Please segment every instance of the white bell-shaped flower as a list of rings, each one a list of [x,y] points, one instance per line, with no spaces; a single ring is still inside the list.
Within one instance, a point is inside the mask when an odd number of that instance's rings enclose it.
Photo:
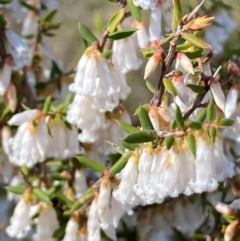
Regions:
[[[76,125],[80,130],[81,128],[81,132],[78,137],[81,142],[90,143],[95,142],[99,137],[98,132],[100,129],[104,129],[108,126],[108,122],[105,117],[105,114],[100,112],[97,110],[93,108],[94,102],[94,98],[85,96],[75,95],[73,102],[69,105],[69,108],[67,114],[67,121],[72,124]]]
[[[76,169],[75,176],[75,188],[76,196],[77,198],[81,197],[82,194],[86,191],[88,187],[87,182],[85,170],[86,169],[82,168],[77,170]]]
[[[27,236],[28,233],[31,228],[31,220],[30,211],[31,205],[29,201],[24,197],[22,197],[20,201],[18,203],[15,208],[12,216],[10,219],[10,225],[6,228],[6,232],[10,237],[15,238],[21,239]]]
[[[123,170],[121,172],[121,181],[117,189],[114,190],[113,195],[118,201],[124,204],[137,205],[141,202],[140,201],[138,197],[135,193],[133,187],[137,184],[138,176],[138,168],[137,166],[139,158],[139,154],[138,151],[135,151],[130,158],[127,163]]]
[[[87,226],[88,232],[88,241],[101,241],[100,228],[100,222],[98,214],[98,210],[97,199],[94,199],[90,207],[88,218]]]
[[[130,37],[126,38],[114,41],[113,46],[112,63],[113,61],[114,66],[118,69],[124,74],[132,70],[136,70],[139,69],[142,63],[142,59],[141,61],[137,56],[137,53],[135,44],[133,38],[134,37]]]
[[[65,230],[65,234],[63,240],[61,241],[79,241],[78,236],[79,227],[78,220],[76,220],[73,216],[68,222]]]
[[[0,96],[3,96],[6,92],[9,86],[11,81],[12,71],[12,62],[11,60],[7,58],[3,67],[3,68],[0,73]]]
[[[48,131],[47,125],[42,115],[41,111],[37,110],[29,110],[15,115],[7,122],[11,125],[19,125],[16,135],[10,141],[11,152],[10,157],[10,161],[15,164],[19,166],[25,165],[31,167],[38,162],[42,162],[46,159],[49,140]],[[33,122],[33,120],[37,121],[35,125]]]
[[[42,240],[49,241],[54,241],[58,239],[53,238],[53,234],[55,230],[59,227],[59,223],[57,218],[57,214],[55,210],[50,204],[44,203],[40,206],[40,214],[37,220],[37,230],[33,237],[34,241],[44,241]]]

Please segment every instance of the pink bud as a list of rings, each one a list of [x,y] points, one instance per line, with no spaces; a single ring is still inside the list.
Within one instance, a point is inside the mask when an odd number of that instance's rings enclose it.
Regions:
[[[152,55],[150,59],[149,59],[145,68],[145,70],[144,79],[145,79],[151,75],[155,70],[156,69],[158,64],[160,60],[162,55],[162,51],[160,50],[158,51]]]

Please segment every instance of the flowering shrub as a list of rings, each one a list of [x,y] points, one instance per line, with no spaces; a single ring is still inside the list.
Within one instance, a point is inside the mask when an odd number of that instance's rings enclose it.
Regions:
[[[120,0],[110,1],[119,8],[110,18],[100,41],[84,23],[78,23],[85,49],[76,67],[67,73],[63,71],[63,63],[54,59],[47,41],[60,26],[57,13],[58,0],[31,0],[27,1],[9,0],[0,0],[1,7],[11,11],[15,20],[23,25],[21,35],[8,28],[4,13],[0,13],[0,50],[1,64],[0,81],[1,139],[2,147],[0,172],[8,200],[15,204],[12,214],[4,230],[9,237],[20,239],[27,237],[37,241],[51,241],[150,240],[239,240],[239,220],[240,198],[238,163],[240,138],[239,103],[239,57],[237,52],[218,68],[214,69],[211,61],[217,53],[223,51],[223,44],[236,25],[227,11],[227,5],[221,3],[214,22],[214,16],[202,15],[203,1],[187,13],[183,13],[180,0]],[[127,83],[125,74],[133,70],[138,71],[141,66],[146,69],[141,81],[146,80],[146,86],[153,96],[149,103],[139,106],[135,113],[139,120],[132,125],[131,117],[122,101],[129,96],[131,89]],[[59,97],[63,76],[71,76],[72,80],[65,101],[61,102]],[[142,20],[142,15],[149,12],[149,25]],[[147,80],[158,75],[158,82],[156,86]],[[58,86],[58,90],[49,88],[52,84]],[[46,91],[48,97],[41,99]],[[210,4],[215,5],[216,1],[212,0]],[[143,66],[144,58],[148,62]]]

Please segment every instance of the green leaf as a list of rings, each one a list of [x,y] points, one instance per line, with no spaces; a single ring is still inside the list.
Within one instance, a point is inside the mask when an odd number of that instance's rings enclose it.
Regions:
[[[174,120],[171,122],[170,129],[171,131],[175,130],[177,128],[177,124],[176,120]]]
[[[55,199],[56,198],[62,203],[66,205],[67,205],[67,207],[71,209],[74,203],[72,200],[68,199],[66,195],[61,191],[63,190],[58,191],[55,195]]]
[[[139,131],[134,133],[133,133],[124,138],[123,141],[124,141],[131,144],[140,143],[150,142],[156,140],[157,138],[157,136],[155,132],[151,131]]]
[[[0,0],[0,4],[4,5],[7,4],[11,3],[13,1],[11,0]]]
[[[173,9],[172,24],[172,29],[175,33],[177,29],[180,22],[181,17],[182,15],[182,11],[181,4],[180,0],[173,0]]]
[[[149,90],[153,93],[155,93],[156,89],[151,82],[147,81],[146,80],[146,85]]]
[[[194,135],[192,133],[188,133],[187,139],[189,147],[191,151],[195,158],[196,158],[196,141]]]
[[[112,50],[107,50],[102,53],[102,57],[106,58],[104,59],[109,59],[110,58],[112,54]]]
[[[121,140],[122,146],[131,151],[134,151],[138,146],[138,144],[134,144],[126,142],[122,140],[122,142]]]
[[[98,42],[98,40],[93,34],[90,30],[89,28],[88,28],[83,24],[80,23],[78,24],[80,32],[82,36],[87,42],[90,45],[94,43],[94,42]]]
[[[58,239],[62,239],[64,236],[66,227],[66,223],[65,225],[61,226],[55,230],[52,236],[53,238]]]
[[[150,119],[147,111],[142,107],[140,107],[139,113],[139,117],[141,125],[141,126],[143,129],[144,130],[154,130],[153,126]]]
[[[215,112],[215,109],[213,100],[211,99],[208,105],[207,110],[207,118],[209,122],[213,121]]]
[[[202,123],[203,123],[206,118],[207,114],[207,109],[205,108],[201,110],[198,114],[196,118],[196,121]]]
[[[120,154],[124,154],[125,153],[125,149],[124,148],[117,145],[116,144],[109,141],[105,141],[110,145],[111,145],[114,150],[118,153]]]
[[[170,150],[172,146],[173,145],[175,140],[173,136],[174,135],[169,135],[171,136],[167,136],[164,141],[164,145],[166,146],[168,150]]]
[[[15,186],[6,186],[3,188],[10,192],[18,195],[22,195],[25,191],[27,188],[25,185],[19,185]]]
[[[33,194],[40,200],[44,202],[51,202],[46,192],[42,190],[42,189],[38,187],[34,187],[33,190]]]
[[[133,0],[127,0],[127,4],[133,18],[134,19],[139,22],[141,22],[141,12],[140,8],[134,5]]]
[[[167,92],[168,92],[174,96],[178,95],[177,94],[177,93],[175,89],[171,80],[166,78],[164,78],[163,81],[163,83]]]
[[[51,106],[51,96],[48,96],[45,101],[44,104],[43,111],[46,115],[50,110]]]
[[[94,191],[93,188],[89,188],[89,189],[85,191],[85,192],[73,205],[70,212],[72,213],[74,211],[81,208],[84,204],[92,199],[93,199],[94,195]]]
[[[108,37],[109,39],[116,40],[122,39],[126,38],[130,36],[138,30],[135,28],[128,28],[130,29],[125,29],[114,32],[109,34]]]
[[[37,13],[38,12],[37,8],[36,8],[29,4],[24,1],[19,1],[21,5],[29,10],[34,12]]]
[[[189,126],[191,129],[196,130],[201,130],[202,128],[202,123],[193,121],[193,122],[190,123]]]
[[[48,22],[52,21],[58,10],[59,9],[53,9],[49,11],[43,18],[44,21],[47,22]]]
[[[76,156],[76,157],[80,163],[87,167],[88,167],[98,172],[103,173],[106,168],[102,163],[96,161],[91,159],[84,156]]]
[[[177,126],[181,129],[185,128],[184,127],[184,119],[181,112],[180,107],[179,109],[178,105],[176,105],[176,114],[175,112]]]
[[[129,153],[125,153],[111,168],[109,172],[109,176],[112,177],[114,176],[122,170],[125,166],[127,162],[132,154],[132,152],[127,152]]]
[[[129,133],[133,133],[139,131],[139,129],[126,122],[119,120],[117,120],[117,122],[122,129],[126,132]]]
[[[235,121],[232,119],[226,118],[222,118],[220,121],[220,126],[231,126]]]
[[[134,115],[138,115],[138,117],[140,113],[140,109],[143,108],[148,112],[146,113],[148,113],[150,109],[149,104],[146,104],[142,105],[136,109],[136,110],[134,114]]]
[[[112,15],[112,17],[110,18],[108,22],[108,26],[107,28],[109,33],[113,33],[116,29],[118,25],[122,20],[124,16],[125,12],[125,8],[122,8],[120,9]]]
[[[49,176],[52,180],[63,181],[61,180],[66,180],[68,179],[59,173],[55,173],[57,172],[49,174]]]
[[[7,21],[5,19],[3,14],[1,12],[0,15],[0,26],[1,28],[5,28],[7,24]]]
[[[212,49],[212,47],[207,43],[203,40],[191,34],[187,33],[182,33],[182,37],[187,41],[194,45],[196,47],[206,49]]]
[[[217,131],[215,127],[213,126],[212,125],[209,129],[209,135],[213,144],[215,142],[216,134],[217,136]]]
[[[203,94],[206,93],[206,89],[205,91],[204,87],[192,84],[188,84],[187,87],[189,88],[194,92],[199,94]]]

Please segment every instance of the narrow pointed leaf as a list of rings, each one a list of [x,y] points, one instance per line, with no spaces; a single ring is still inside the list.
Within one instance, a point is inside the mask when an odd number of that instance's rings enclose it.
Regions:
[[[94,43],[94,42],[98,42],[98,40],[93,34],[90,30],[89,28],[88,28],[83,24],[80,23],[78,24],[80,32],[82,36],[87,42],[90,45]]]
[[[89,188],[89,189],[85,191],[85,192],[73,205],[71,211],[72,212],[82,207],[84,204],[92,199],[93,199],[94,195],[94,191],[93,188]]]
[[[37,187],[33,188],[33,194],[40,200],[44,202],[51,202],[50,199],[45,191],[44,191],[40,188]]]
[[[135,28],[128,28],[130,29],[125,29],[114,32],[108,35],[108,38],[113,40],[117,40],[129,37],[130,36],[138,30]]]
[[[52,20],[53,20],[53,19],[56,14],[58,10],[59,9],[53,9],[49,11],[43,18],[44,21],[49,22]]]
[[[131,151],[133,151],[140,145],[138,144],[132,144],[122,140],[122,142],[121,140],[122,146]]]
[[[206,89],[205,91],[204,87],[192,84],[188,84],[187,87],[189,88],[194,92],[199,94],[203,94],[206,93]]]
[[[209,129],[209,135],[213,144],[215,142],[216,134],[217,136],[217,131],[215,127],[213,126],[212,125]]]
[[[196,121],[202,123],[203,123],[206,118],[207,114],[207,109],[205,108],[201,110],[198,114],[196,118]]]
[[[147,81],[146,80],[146,85],[149,90],[153,93],[155,93],[156,89],[151,82]]]
[[[122,170],[125,166],[128,160],[132,154],[132,152],[127,152],[129,153],[125,153],[111,168],[109,172],[109,176],[112,177],[114,176]]]
[[[43,111],[44,113],[48,113],[50,111],[51,105],[51,96],[47,97],[47,98],[44,103]]]
[[[12,0],[0,0],[0,4],[4,4],[2,5],[8,4],[12,2]]]
[[[76,156],[77,160],[82,164],[85,166],[90,168],[98,172],[103,173],[106,168],[102,163],[96,161],[91,159],[84,156]]]
[[[212,47],[207,43],[203,40],[191,34],[187,33],[182,33],[182,37],[187,41],[194,45],[196,47],[206,49],[212,49]]]
[[[164,145],[166,146],[168,150],[171,149],[172,145],[173,145],[175,140],[173,136],[174,135],[169,135],[171,136],[167,136],[164,141]]]
[[[22,185],[19,185],[15,186],[6,186],[3,188],[10,192],[18,195],[22,195],[25,191],[27,188],[27,187]]]
[[[207,110],[207,118],[209,122],[213,121],[215,112],[215,109],[213,100],[211,99],[208,105]]]
[[[138,117],[140,113],[140,109],[143,108],[148,112],[146,113],[148,113],[150,109],[149,104],[146,104],[142,105],[136,109],[136,110],[134,114],[134,115],[138,115]]]
[[[134,19],[139,22],[141,22],[141,12],[140,8],[134,5],[133,0],[127,0],[127,4],[133,18]]]
[[[115,13],[113,15],[109,20],[108,22],[108,26],[107,28],[109,33],[113,33],[116,29],[118,25],[122,20],[124,16],[125,12],[125,10],[126,9],[122,8]]]
[[[164,78],[163,81],[163,83],[167,92],[168,92],[174,96],[178,95],[177,94],[177,93],[175,89],[171,80],[166,78]]]
[[[173,9],[172,24],[172,29],[175,33],[177,29],[182,15],[182,11],[181,4],[180,0],[173,0]]]
[[[196,158],[196,141],[194,135],[192,133],[188,133],[187,139],[189,147],[191,151],[195,158]]]
[[[131,144],[140,143],[150,142],[155,140],[156,139],[157,139],[156,133],[152,131],[138,131],[140,132],[136,132],[129,135],[122,140],[124,141]]]
[[[171,131],[175,130],[177,128],[177,124],[176,120],[174,120],[171,122],[170,129]]]
[[[126,122],[119,120],[117,120],[117,122],[122,129],[126,132],[129,133],[133,133],[139,131],[139,129]]]
[[[74,202],[71,200],[60,190],[61,191],[59,191],[55,194],[55,198],[59,200],[59,202],[60,202],[66,205],[69,209],[72,208]]]
[[[223,126],[231,126],[235,121],[232,119],[226,118],[222,118],[220,121],[220,125]]]
[[[193,122],[190,123],[189,126],[191,129],[196,130],[201,130],[202,128],[202,123],[193,121]]]
[[[66,225],[62,225],[64,226],[61,226],[53,232],[53,233],[52,237],[56,239],[61,239],[61,241],[64,236],[66,228]]]
[[[139,116],[140,121],[141,125],[141,127],[145,130],[154,130],[154,128],[149,117],[148,113],[144,108],[140,107]]]
[[[176,114],[176,120],[177,126],[181,129],[185,128],[184,127],[184,119],[181,112],[180,108],[176,105],[176,111],[175,116]]]

